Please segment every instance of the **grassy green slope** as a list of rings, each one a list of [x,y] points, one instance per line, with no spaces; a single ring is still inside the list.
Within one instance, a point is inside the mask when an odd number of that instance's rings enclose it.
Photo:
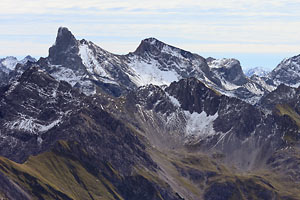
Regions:
[[[158,162],[164,173],[159,177],[164,177],[164,180],[170,183],[174,187],[180,190],[179,194],[187,199],[206,199],[210,200],[217,199],[258,199],[300,199],[300,194],[299,192],[300,184],[295,184],[295,182],[285,179],[283,174],[276,173],[270,170],[240,173],[235,170],[237,169],[230,169],[221,164],[221,161],[200,153],[185,153],[180,154],[176,152],[161,153],[156,150],[152,155],[153,159]],[[172,180],[173,184],[169,182]]]
[[[268,171],[263,171],[247,173],[236,173],[234,169],[229,169],[220,163],[219,160],[200,153],[189,153],[167,152],[163,153],[153,149],[149,151],[153,159],[159,165],[159,170],[155,171],[146,169],[140,166],[136,166],[135,169],[130,177],[124,177],[108,163],[104,163],[97,173],[91,171],[88,166],[73,157],[69,154],[72,148],[69,146],[75,144],[59,140],[58,144],[60,151],[52,150],[35,156],[31,156],[25,163],[19,164],[0,156],[0,172],[22,187],[33,199],[76,199],[80,200],[89,199],[138,199],[143,197],[133,198],[132,193],[142,190],[146,195],[144,199],[167,199],[159,188],[172,189],[185,199],[217,199],[221,196],[227,199],[300,199],[299,189],[300,185],[295,184],[284,178],[279,173],[275,173]],[[0,191],[0,196],[5,197],[5,191]],[[138,190],[133,192],[131,185]],[[62,148],[67,153],[61,153]]]
[[[31,156],[24,164],[19,164],[2,157],[0,159],[0,171],[12,180],[20,185],[30,193],[34,197],[37,199],[115,199],[116,196],[122,199],[115,191],[115,189],[105,178],[100,175],[96,176],[90,173],[80,162],[56,153],[52,151],[41,154],[37,156]],[[68,145],[66,142],[60,141],[60,145],[63,145],[68,151]]]

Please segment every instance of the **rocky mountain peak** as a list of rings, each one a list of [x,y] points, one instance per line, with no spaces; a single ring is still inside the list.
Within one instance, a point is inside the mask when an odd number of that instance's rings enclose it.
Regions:
[[[140,44],[134,53],[138,55],[142,55],[146,52],[150,53],[154,55],[158,55],[166,44],[154,38],[149,38],[142,40]]]
[[[65,27],[61,27],[58,29],[57,38],[56,36],[56,41],[55,45],[63,47],[63,46],[67,47],[71,45],[75,45],[77,42],[75,37],[71,32],[71,31],[67,30],[69,29]]]
[[[61,69],[63,68],[72,70],[76,75],[80,75],[81,76],[86,73],[86,67],[83,65],[82,60],[79,54],[79,51],[80,41],[77,41],[73,34],[66,28],[62,27],[59,27],[57,37],[55,43],[52,47],[49,48],[49,56],[47,57],[47,61],[46,65],[50,64],[50,68],[55,66]],[[47,69],[49,66],[46,66]],[[54,70],[58,70],[60,69],[56,69]]]
[[[207,64],[208,63],[212,62],[217,59],[212,57],[207,57],[206,60]]]
[[[28,61],[31,62],[36,62],[37,60],[33,57],[29,55],[28,54],[25,58],[20,61],[23,65],[24,64],[28,62]]]
[[[0,60],[17,60],[17,58],[13,56],[8,56],[2,59]]]
[[[155,38],[149,38],[142,40],[142,41],[139,46],[134,53],[141,56],[145,54],[146,52],[154,56],[162,55],[162,56],[166,55],[173,56],[180,58],[188,58],[192,59],[195,57],[205,60],[200,56],[195,56],[195,54],[167,44]]]
[[[217,59],[211,58],[207,58],[207,62],[208,62],[210,67],[213,68],[223,68],[237,70],[240,72],[242,72],[241,64],[240,64],[239,60],[232,58],[227,58]]]
[[[147,38],[142,41],[143,44],[143,42],[146,43],[150,43],[152,45],[157,45],[157,46],[161,45],[165,45],[166,44],[161,41],[153,37],[149,37],[151,38]]]
[[[77,54],[78,52],[78,42],[74,36],[68,29],[64,27],[60,27],[58,30],[58,31],[55,43],[49,50],[49,57],[53,64],[59,65],[57,64],[62,64],[63,61],[66,60],[66,54],[70,54],[69,53],[73,54]]]

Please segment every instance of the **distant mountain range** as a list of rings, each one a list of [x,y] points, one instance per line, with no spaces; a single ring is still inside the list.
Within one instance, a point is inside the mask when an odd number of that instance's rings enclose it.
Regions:
[[[19,64],[25,64],[29,61],[32,62],[36,62],[37,60],[29,55],[24,58],[25,59],[19,60],[15,57],[11,56],[9,56],[5,58],[0,59],[0,63],[1,69],[6,68],[8,70],[14,70],[16,65]]]
[[[189,199],[198,200],[257,199],[280,199],[293,200],[300,199],[300,111],[299,107],[300,89],[295,87],[299,85],[300,55],[283,61],[270,73],[255,69],[245,75],[238,60],[234,59],[224,59],[204,58],[199,55],[166,44],[154,38],[149,38],[142,41],[135,51],[124,55],[115,55],[86,40],[77,40],[68,29],[61,27],[58,31],[55,43],[49,50],[49,56],[38,60],[28,57],[22,62],[10,56],[0,61],[0,162],[0,199],[103,199],[154,200],[158,199],[175,200]]]
[[[254,75],[261,77],[263,77],[268,76],[266,75],[270,72],[265,69],[261,67],[256,67],[254,68],[253,68],[246,70],[245,75],[249,77],[253,76]]]

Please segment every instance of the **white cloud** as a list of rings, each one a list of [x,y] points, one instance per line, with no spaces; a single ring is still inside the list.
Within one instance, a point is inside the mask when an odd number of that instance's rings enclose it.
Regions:
[[[200,10],[220,9],[228,9],[234,11],[245,11],[246,13],[249,11],[260,11],[278,9],[283,12],[287,12],[287,10],[292,4],[293,10],[289,9],[289,12],[293,11],[297,11],[297,7],[299,8],[299,0],[249,0],[245,1],[237,0],[209,0],[211,1],[203,0],[153,0],[149,1],[143,0],[129,0],[125,1],[103,0],[87,0],[83,1],[65,0],[13,0],[15,1],[7,0],[1,0],[0,5],[0,12],[3,14],[11,14],[40,13],[61,12],[69,12],[70,10],[62,11],[65,9],[93,9],[102,10],[121,8],[119,12],[126,10],[131,10],[142,9],[146,10],[167,9],[179,9],[192,8]]]
[[[73,0],[0,0],[0,7],[0,55],[21,55],[29,54],[46,56],[49,47],[54,43],[56,31],[59,26],[66,26],[78,37],[98,37],[95,42],[110,51],[117,53],[125,53],[134,50],[141,39],[148,37],[156,37],[174,45],[196,52],[261,52],[265,53],[278,52],[300,52],[300,40],[299,36],[300,28],[300,0],[250,0],[246,1],[236,0],[154,0],[150,1],[138,0],[117,1],[113,0],[87,0],[83,1]],[[31,36],[31,41],[15,41],[16,36],[21,38],[24,36]],[[46,41],[41,42],[40,36],[47,37]],[[131,38],[130,42],[123,38]],[[108,38],[104,41],[101,37]],[[121,39],[109,39],[113,37]]]
[[[45,44],[41,44],[36,42],[31,42],[23,41],[25,42],[6,41],[0,41],[0,55],[4,57],[5,56],[11,56],[9,55],[16,56],[20,56],[20,57],[28,55],[40,57],[38,56],[46,56],[48,55],[48,51],[49,45]]]

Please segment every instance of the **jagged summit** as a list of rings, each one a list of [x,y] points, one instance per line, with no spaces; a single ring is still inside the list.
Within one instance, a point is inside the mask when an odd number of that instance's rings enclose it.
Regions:
[[[85,68],[82,63],[81,59],[78,54],[79,52],[79,48],[80,42],[76,40],[75,36],[66,28],[64,27],[59,27],[55,43],[52,47],[49,48],[49,52],[48,61],[52,66],[57,66],[66,67],[74,71],[75,74],[79,75],[83,75],[85,70]]]
[[[75,37],[68,28],[64,27],[60,27],[58,30],[57,36],[56,40],[59,41],[63,39],[70,39],[68,40],[72,41],[76,40]]]
[[[4,67],[9,70],[13,70],[16,65],[18,62],[17,58],[13,56],[7,56],[6,58],[0,59],[0,67]]]
[[[140,45],[138,47],[134,53],[139,55],[143,55],[146,52],[150,52],[155,55],[160,53],[162,49],[166,44],[162,42],[155,38],[150,37],[152,38],[147,38],[141,41]]]
[[[58,31],[55,43],[49,50],[49,57],[53,59],[51,60],[60,60],[64,58],[61,56],[65,56],[65,53],[70,52],[78,52],[78,50],[76,50],[76,47],[78,43],[75,37],[68,29],[64,27],[60,27],[58,30]]]
[[[58,30],[57,36],[56,39],[55,46],[63,47],[67,48],[66,47],[74,45],[78,42],[77,41],[75,37],[68,28],[62,27],[61,26]]]
[[[184,58],[192,58],[196,57],[203,58],[200,56],[192,53],[165,43],[155,38],[151,37],[143,40],[142,40],[140,44],[134,53],[138,55],[144,55],[147,51],[148,55],[149,53],[152,55],[157,56],[161,54],[166,54],[177,57]]]

